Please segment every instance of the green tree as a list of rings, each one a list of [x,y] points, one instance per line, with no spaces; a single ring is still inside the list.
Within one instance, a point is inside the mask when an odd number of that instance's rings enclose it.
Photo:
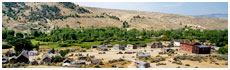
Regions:
[[[123,28],[127,28],[131,26],[127,23],[129,22],[124,21],[123,24]]]
[[[69,53],[69,49],[65,49],[67,50],[60,50],[59,52],[62,57],[63,57],[67,54]]]
[[[33,46],[30,40],[21,38],[17,38],[19,39],[16,39],[10,42],[14,47],[14,50],[17,52],[15,53],[19,53],[23,50],[32,50],[33,48]]]
[[[18,32],[17,34],[16,32],[16,37],[21,38],[25,37],[24,36],[22,33]]]
[[[218,53],[223,54],[228,54],[228,44],[222,47],[218,50]]]

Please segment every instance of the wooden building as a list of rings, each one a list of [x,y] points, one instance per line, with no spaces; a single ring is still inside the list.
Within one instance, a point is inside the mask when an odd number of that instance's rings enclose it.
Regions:
[[[147,47],[150,48],[162,48],[163,46],[161,42],[159,41],[153,41],[155,42],[147,43]]]
[[[211,47],[203,45],[202,46],[199,42],[195,42],[184,40],[180,42],[180,50],[185,51],[192,53],[201,54],[210,54]]]

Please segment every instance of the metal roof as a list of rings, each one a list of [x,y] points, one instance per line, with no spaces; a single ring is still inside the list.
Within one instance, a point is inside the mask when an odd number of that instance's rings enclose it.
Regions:
[[[199,48],[211,48],[209,46],[203,45],[198,45]]]

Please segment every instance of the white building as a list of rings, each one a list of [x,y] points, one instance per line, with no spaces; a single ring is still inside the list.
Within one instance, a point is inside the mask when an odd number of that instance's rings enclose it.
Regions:
[[[33,49],[33,51],[29,51],[29,56],[33,56],[38,55],[38,51],[34,51]]]
[[[176,41],[173,42],[174,47],[179,47],[180,46],[180,42]]]

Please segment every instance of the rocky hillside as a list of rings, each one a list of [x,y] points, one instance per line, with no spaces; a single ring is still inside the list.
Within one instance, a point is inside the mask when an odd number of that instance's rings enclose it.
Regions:
[[[142,29],[152,29],[156,30],[163,29],[174,29],[181,28],[187,26],[191,26],[195,28],[208,29],[227,29],[227,24],[228,20],[227,19],[215,18],[200,18],[196,17],[179,15],[162,13],[150,12],[139,11],[129,10],[104,9],[102,8],[84,7],[68,2],[14,2],[3,2],[3,7],[2,11],[3,15],[3,29],[12,29],[17,31],[26,32],[31,28],[37,27],[43,29],[41,30],[47,31],[51,30],[57,27],[67,27],[76,29],[81,28],[114,26],[121,27],[123,26],[123,22],[126,21],[130,26],[126,29],[133,29],[131,28]]]

